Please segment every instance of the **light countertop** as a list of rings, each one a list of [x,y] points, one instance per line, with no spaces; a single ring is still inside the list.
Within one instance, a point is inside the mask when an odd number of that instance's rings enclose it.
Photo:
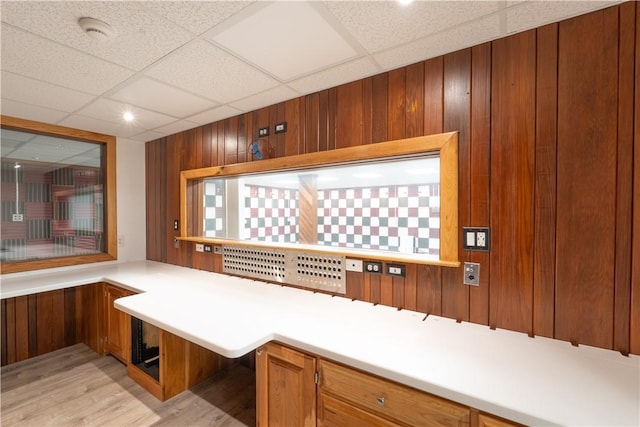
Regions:
[[[22,273],[2,276],[1,297],[7,298],[102,281],[110,282],[141,293],[116,300],[117,308],[227,357],[238,357],[269,341],[276,340],[300,349],[526,425],[548,425],[597,426],[640,425],[640,357],[586,346],[575,347],[565,342],[503,330],[491,330],[487,327],[419,313],[252,280],[147,261],[128,263],[114,263],[43,273]]]

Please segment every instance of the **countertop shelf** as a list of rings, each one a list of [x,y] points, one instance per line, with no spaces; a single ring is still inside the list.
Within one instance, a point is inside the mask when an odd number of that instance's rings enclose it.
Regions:
[[[139,293],[116,301],[117,308],[224,356],[238,357],[269,341],[276,340],[309,352],[526,425],[640,425],[640,357],[634,355],[626,357],[617,352],[586,346],[577,347],[561,341],[503,330],[492,330],[485,326],[404,310],[268,283],[148,261],[139,261],[41,273],[21,273],[2,276],[1,297],[7,298],[102,281],[113,283]]]

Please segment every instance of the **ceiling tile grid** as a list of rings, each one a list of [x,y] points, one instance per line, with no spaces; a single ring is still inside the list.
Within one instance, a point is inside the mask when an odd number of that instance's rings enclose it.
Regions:
[[[1,39],[0,52],[0,89],[2,114],[105,133],[138,141],[147,141],[329,88],[521,31],[612,5],[620,1],[530,1],[526,0],[492,1],[420,1],[404,6],[395,1],[0,1]],[[79,18],[88,16],[109,23],[117,35],[111,39],[101,42],[87,36],[77,24]],[[120,117],[125,110],[138,116],[133,123],[126,124]]]

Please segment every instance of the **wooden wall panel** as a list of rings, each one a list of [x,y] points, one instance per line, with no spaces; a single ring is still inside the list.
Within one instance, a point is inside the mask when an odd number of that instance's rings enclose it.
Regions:
[[[533,202],[535,131],[536,32],[532,30],[493,42],[492,53],[491,168],[491,245],[490,326],[532,333],[533,259]]]
[[[556,210],[557,102],[557,62],[558,24],[551,24],[537,30],[536,120],[534,226],[534,273],[533,316],[533,334],[548,337],[554,337],[555,285],[555,262]]]
[[[180,249],[173,249],[172,221],[178,210],[177,174],[184,165],[211,166],[255,160],[247,150],[259,127],[269,126],[270,135],[260,141],[264,157],[286,156],[452,130],[459,131],[459,226],[491,226],[492,247],[489,253],[460,251],[460,259],[481,263],[481,286],[473,289],[462,285],[462,269],[407,264],[407,278],[395,279],[379,275],[348,273],[347,297],[549,337],[640,353],[640,265],[640,222],[639,157],[640,117],[639,72],[634,62],[640,55],[636,4],[632,2],[428,60],[264,108],[147,144],[147,258],[220,272],[221,258],[194,255],[193,244],[182,243]],[[275,136],[273,128],[278,121],[287,121],[288,133]],[[594,268],[593,275],[581,267],[587,264]]]
[[[634,158],[633,181],[632,234],[633,238],[632,245],[631,287],[630,306],[631,319],[630,320],[630,352],[640,356],[640,183],[640,149],[640,67],[636,66],[635,70],[634,111]],[[635,57],[640,59],[640,8],[636,8],[636,27],[635,50]]]
[[[444,131],[458,131],[459,169],[459,192],[458,196],[459,212],[459,242],[462,238],[462,227],[470,223],[470,167],[471,163],[470,154],[471,100],[471,49],[466,49],[444,56],[444,116],[443,121]],[[462,265],[457,268],[442,268],[442,315],[461,321],[469,321],[469,287],[463,284],[463,270]],[[460,261],[462,262],[466,260],[464,251],[460,251]]]
[[[362,80],[337,87],[336,100],[336,135],[335,139],[336,143],[335,148],[340,148],[358,146],[363,145],[363,83]]]
[[[488,227],[490,223],[490,148],[491,82],[491,44],[487,43],[472,48],[471,81],[472,94],[471,101],[470,162],[470,198],[469,226]],[[467,259],[471,262],[480,263],[481,267],[479,287],[469,286],[469,320],[474,323],[488,324],[489,312],[490,256],[488,252],[477,252],[469,252]]]
[[[616,198],[615,251],[614,316],[613,349],[625,354],[629,354],[630,344],[630,321],[631,273],[632,224],[633,166],[633,132],[635,37],[636,26],[635,17],[636,4],[632,2],[620,5],[619,20],[618,109],[618,114]]]
[[[558,133],[557,216],[556,311],[555,337],[563,340],[608,348],[612,346],[614,293],[616,181],[616,158],[618,82],[618,8],[611,8],[562,22],[559,26],[558,92]]]

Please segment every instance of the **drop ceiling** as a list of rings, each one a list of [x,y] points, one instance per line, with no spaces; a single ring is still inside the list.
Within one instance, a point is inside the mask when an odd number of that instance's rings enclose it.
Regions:
[[[135,141],[147,141],[393,69],[542,25],[613,5],[618,1],[504,1],[417,1],[404,7],[395,1],[179,1],[0,1],[1,37],[1,114],[108,134]],[[80,17],[92,17],[111,24],[117,35],[101,43],[86,35],[76,23]],[[124,111],[131,111],[136,118],[131,124],[121,120]]]

